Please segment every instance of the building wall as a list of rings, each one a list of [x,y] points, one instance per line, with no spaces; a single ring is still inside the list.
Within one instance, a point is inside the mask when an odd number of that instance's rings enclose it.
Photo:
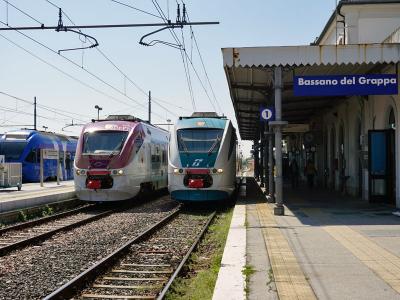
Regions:
[[[343,124],[345,134],[344,141],[345,175],[349,177],[347,184],[347,192],[352,195],[360,196],[367,201],[369,195],[368,186],[368,164],[363,163],[362,159],[368,151],[368,130],[375,129],[387,129],[389,125],[389,111],[393,108],[396,121],[395,143],[396,147],[396,206],[400,208],[400,159],[397,159],[400,155],[400,136],[398,120],[400,116],[400,102],[399,95],[393,96],[371,96],[365,97],[355,96],[339,102],[330,110],[325,113],[323,119],[323,133],[325,145],[319,148],[327,158],[323,160],[323,167],[329,169],[328,186],[336,190],[340,190],[340,170],[332,171],[334,158],[338,158],[340,153],[339,138],[339,129]],[[342,43],[349,44],[361,44],[391,42],[399,42],[400,36],[400,3],[398,4],[383,4],[343,5],[340,12],[344,15],[345,27],[340,21],[344,19],[338,15],[330,25],[321,40],[320,45],[338,44]],[[386,68],[382,73],[396,73],[394,66]],[[336,133],[333,141],[331,137],[332,128]],[[362,184],[361,196],[359,188],[361,180]],[[319,172],[318,176],[324,176],[323,172]],[[361,164],[361,179],[359,168]],[[323,177],[318,180],[325,180]]]
[[[400,98],[397,94],[392,96],[382,95],[378,96],[356,96],[340,101],[331,109],[323,113],[322,123],[323,144],[317,149],[319,162],[318,181],[323,183],[325,179],[324,170],[328,168],[328,187],[338,191],[342,191],[340,183],[340,161],[338,170],[334,170],[334,159],[339,159],[341,150],[340,143],[340,129],[343,125],[344,137],[344,150],[343,148],[345,172],[344,175],[349,177],[346,184],[347,193],[354,196],[359,196],[368,201],[368,164],[363,164],[360,160],[364,154],[368,152],[368,131],[374,129],[389,129],[389,113],[393,108],[396,124],[395,138],[396,144],[396,201],[398,207],[400,207],[400,159],[397,159],[400,155],[400,134],[398,121],[400,117]],[[396,73],[395,66],[390,66],[382,73]],[[360,182],[359,177],[359,165],[361,165],[361,170],[362,190],[360,195],[359,190]],[[332,129],[334,132],[334,137],[332,140]],[[315,118],[312,122],[316,122]]]
[[[349,44],[380,43],[400,27],[400,4],[370,4],[368,5],[342,5],[341,14],[345,16],[345,34],[343,28],[343,23],[336,21],[343,21],[342,17],[338,15],[330,25],[327,31],[321,41],[320,45],[339,44],[341,39],[345,36],[344,43]]]

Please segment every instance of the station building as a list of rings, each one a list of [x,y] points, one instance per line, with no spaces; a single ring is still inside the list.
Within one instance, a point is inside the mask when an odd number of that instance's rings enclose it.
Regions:
[[[254,141],[255,177],[268,188],[271,197],[277,196],[276,202],[282,201],[282,178],[287,175],[288,163],[294,159],[302,170],[310,159],[314,161],[316,169],[316,183],[325,188],[362,198],[367,201],[379,201],[400,207],[400,101],[398,93],[400,50],[400,1],[341,0],[319,36],[314,42],[306,46],[227,48],[222,49],[226,75],[242,139]],[[330,80],[336,76],[350,85],[353,81],[374,87],[367,90],[323,94],[314,93],[311,88],[310,93],[300,94],[296,91],[302,76],[309,79],[316,75],[317,80]],[[274,122],[260,122],[260,109],[273,106],[276,114]],[[390,75],[397,91],[389,91],[392,87],[378,83],[379,75]]]

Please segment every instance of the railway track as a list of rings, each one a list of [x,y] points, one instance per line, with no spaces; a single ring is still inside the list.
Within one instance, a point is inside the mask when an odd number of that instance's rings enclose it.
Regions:
[[[160,221],[144,231],[139,235],[127,242],[118,249],[46,297],[45,300],[56,299],[162,299],[174,280],[179,274],[190,255],[196,247],[214,217],[216,213],[190,214],[182,211],[178,208]]]
[[[96,209],[94,204],[90,204],[74,209],[26,222],[0,229],[0,256],[4,256],[11,251],[33,244],[48,238],[61,231],[69,230],[108,215],[114,211],[112,210]]]

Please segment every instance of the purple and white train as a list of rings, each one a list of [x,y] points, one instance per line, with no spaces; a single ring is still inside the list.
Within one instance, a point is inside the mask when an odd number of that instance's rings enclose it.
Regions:
[[[79,199],[94,202],[127,200],[134,197],[142,190],[156,190],[168,187],[167,178],[168,160],[167,156],[169,135],[167,131],[131,116],[112,115],[106,119],[85,125],[79,138],[74,162],[75,174],[74,178],[76,193]]]

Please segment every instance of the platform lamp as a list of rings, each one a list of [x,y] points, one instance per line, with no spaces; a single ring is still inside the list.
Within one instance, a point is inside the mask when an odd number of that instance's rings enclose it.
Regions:
[[[99,122],[99,113],[103,108],[97,105],[95,105],[95,109],[97,109],[98,118],[97,119]]]

